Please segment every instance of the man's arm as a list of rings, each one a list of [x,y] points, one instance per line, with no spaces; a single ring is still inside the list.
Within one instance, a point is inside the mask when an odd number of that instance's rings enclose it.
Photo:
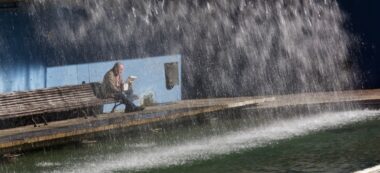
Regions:
[[[124,80],[123,82],[121,75],[120,77],[120,81],[119,85],[121,85],[119,87],[120,91],[124,91],[125,87],[124,89]]]

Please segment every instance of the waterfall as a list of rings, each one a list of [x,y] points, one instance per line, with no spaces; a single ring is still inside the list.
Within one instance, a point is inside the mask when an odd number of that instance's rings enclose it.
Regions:
[[[65,1],[35,0],[25,6],[34,25],[35,31],[51,64],[73,63],[79,59],[86,61],[91,61],[117,59],[128,57],[142,57],[167,54],[182,54],[184,58],[183,73],[184,96],[188,98],[217,96],[261,95],[321,91],[332,91],[352,88],[356,81],[355,68],[349,55],[349,51],[351,44],[350,34],[343,28],[345,17],[336,0],[318,0],[314,1],[292,0],[270,0],[266,1],[256,0],[188,0],[179,1],[157,0],[148,1],[132,0],[75,0]]]

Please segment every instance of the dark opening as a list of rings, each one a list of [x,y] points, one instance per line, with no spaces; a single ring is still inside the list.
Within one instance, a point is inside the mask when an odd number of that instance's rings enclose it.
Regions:
[[[166,83],[166,87],[168,90],[172,89],[175,85],[179,85],[178,65],[178,62],[173,62],[171,63],[166,63],[164,64],[165,68],[165,75]]]

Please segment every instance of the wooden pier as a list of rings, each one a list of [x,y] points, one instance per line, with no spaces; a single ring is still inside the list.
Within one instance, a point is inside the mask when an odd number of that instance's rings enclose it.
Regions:
[[[78,140],[84,136],[105,133],[110,130],[115,130],[141,126],[162,122],[166,122],[183,118],[203,115],[206,113],[231,109],[246,108],[258,110],[263,109],[272,109],[295,106],[305,106],[327,104],[354,104],[358,103],[362,105],[370,104],[375,106],[380,105],[380,89],[366,90],[316,93],[309,93],[262,97],[248,97],[226,98],[191,100],[185,100],[173,103],[148,107],[144,111],[128,113],[115,113],[103,114],[86,118],[81,117],[77,118],[59,121],[51,122],[47,125],[41,125],[37,128],[32,125],[8,129],[0,130],[0,153],[5,153],[21,151],[28,149],[44,146],[54,145],[58,141],[69,141]]]

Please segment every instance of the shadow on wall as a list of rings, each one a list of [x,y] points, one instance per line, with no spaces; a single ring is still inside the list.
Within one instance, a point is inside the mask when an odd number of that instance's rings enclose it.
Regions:
[[[29,23],[28,17],[23,13],[11,11],[10,12],[0,11],[0,87],[0,93],[4,92],[28,90],[44,87],[45,69],[43,60],[38,54],[38,49],[37,49],[31,25]]]

